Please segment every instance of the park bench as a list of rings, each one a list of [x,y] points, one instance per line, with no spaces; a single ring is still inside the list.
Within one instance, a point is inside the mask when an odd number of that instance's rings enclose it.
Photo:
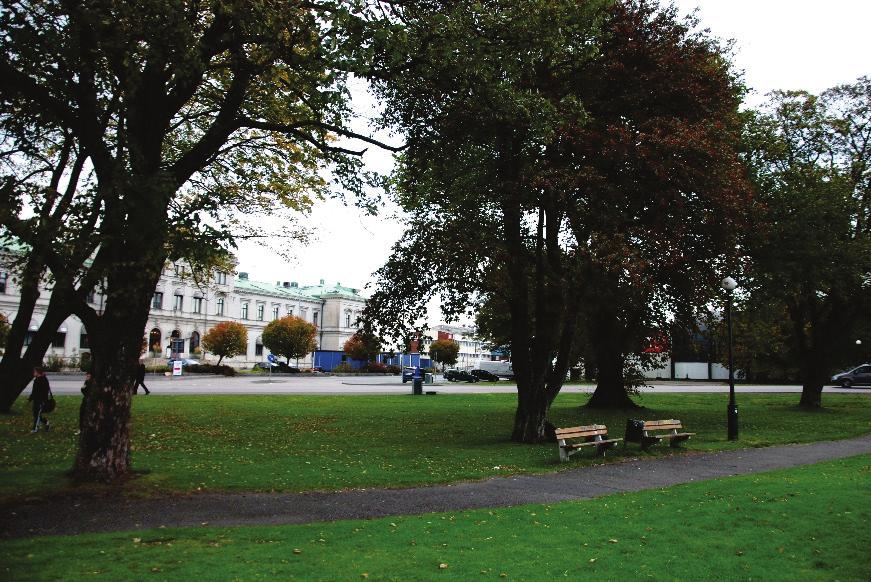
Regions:
[[[607,429],[605,425],[590,425],[567,428],[556,428],[555,433],[559,448],[560,461],[567,461],[571,455],[577,453],[585,447],[592,446],[596,447],[597,454],[600,453],[604,456],[607,449],[623,439],[619,438],[615,439],[607,439]],[[578,443],[577,439],[584,439]]]
[[[697,433],[682,432],[683,428],[681,421],[674,419],[649,421],[629,419],[627,423],[624,446],[629,442],[638,442],[644,450],[650,445],[658,443],[664,439],[669,439],[671,447],[677,447],[682,442],[688,439]]]

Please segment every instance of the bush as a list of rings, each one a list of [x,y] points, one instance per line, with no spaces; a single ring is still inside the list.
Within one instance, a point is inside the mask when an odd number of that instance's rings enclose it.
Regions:
[[[87,373],[92,371],[92,358],[90,352],[83,352],[80,359],[79,364],[79,369],[83,372]]]
[[[52,354],[50,354],[46,359],[43,365],[43,370],[50,372],[59,372],[64,368],[65,364],[63,357]]]
[[[365,368],[367,372],[374,373],[385,373],[388,371],[388,367],[386,364],[379,362],[368,362]]]
[[[227,365],[201,364],[196,365],[189,365],[184,367],[183,371],[189,373],[212,374],[218,374],[226,376],[236,376],[236,369]]]
[[[332,372],[337,373],[352,373],[357,371],[352,368],[351,364],[347,362],[342,362],[333,368]]]
[[[386,368],[386,372],[389,374],[400,374],[402,370],[399,366],[390,364]]]

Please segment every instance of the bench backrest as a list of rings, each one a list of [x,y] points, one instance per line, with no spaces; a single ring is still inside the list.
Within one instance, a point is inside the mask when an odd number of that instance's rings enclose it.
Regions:
[[[672,419],[667,420],[644,421],[644,431],[667,430],[679,430],[683,428],[680,420]]]
[[[567,428],[557,428],[555,432],[558,440],[562,439],[591,437],[607,435],[607,429],[605,425],[589,425]]]

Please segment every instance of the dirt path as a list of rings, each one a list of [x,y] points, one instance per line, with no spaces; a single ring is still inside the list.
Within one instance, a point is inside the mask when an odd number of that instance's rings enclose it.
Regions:
[[[216,525],[295,524],[350,519],[359,519],[539,503],[593,498],[613,493],[654,489],[684,483],[799,466],[871,452],[871,434],[855,439],[701,454],[688,454],[579,468],[554,474],[495,478],[482,481],[403,489],[370,489],[339,492],[291,493],[205,494],[148,499],[108,498],[55,499],[35,504],[22,503],[0,507],[0,539],[46,535],[67,535],[91,532],[127,531],[161,527]]]

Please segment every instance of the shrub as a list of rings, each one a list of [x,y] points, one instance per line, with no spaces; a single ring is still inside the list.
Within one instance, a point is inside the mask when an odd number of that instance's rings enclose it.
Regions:
[[[226,376],[235,376],[236,372],[235,368],[225,365],[203,364],[198,364],[196,365],[189,365],[184,368],[184,372],[190,373],[211,374],[218,374]]]
[[[342,362],[334,367],[332,371],[335,373],[352,373],[356,371],[352,367],[350,363],[346,362]]]
[[[386,368],[386,372],[389,374],[400,374],[402,370],[399,366],[390,364]]]
[[[386,364],[379,362],[369,362],[366,366],[366,371],[373,373],[385,373],[388,371],[388,367]]]
[[[53,372],[57,372],[61,371],[65,364],[63,357],[54,354],[50,354],[42,365],[45,371]]]

